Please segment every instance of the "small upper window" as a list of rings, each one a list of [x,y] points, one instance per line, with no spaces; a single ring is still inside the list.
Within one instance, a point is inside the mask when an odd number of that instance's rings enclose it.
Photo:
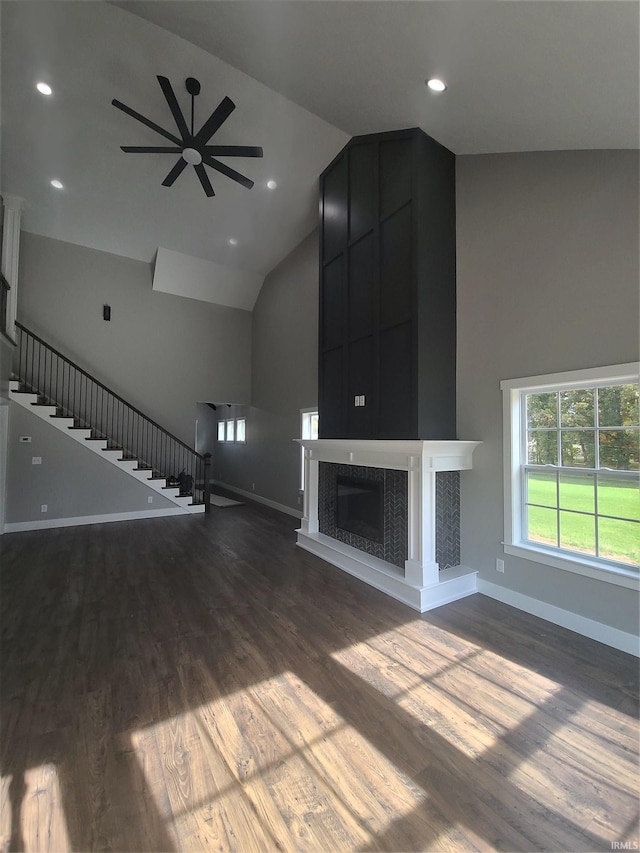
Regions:
[[[224,420],[218,422],[217,429],[217,437],[218,441],[225,441],[226,433],[226,425]]]
[[[242,443],[246,442],[246,418],[236,418],[236,442]]]

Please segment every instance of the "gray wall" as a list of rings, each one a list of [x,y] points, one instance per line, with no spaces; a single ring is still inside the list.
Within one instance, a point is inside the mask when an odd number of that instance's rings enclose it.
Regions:
[[[458,362],[458,438],[485,442],[474,454],[474,471],[461,474],[462,562],[478,569],[483,579],[631,633],[638,630],[638,599],[629,590],[503,554],[502,405],[499,383],[504,379],[634,361],[639,358],[638,152],[600,151],[467,156],[457,158]],[[505,575],[495,573],[495,557],[505,558]]]
[[[14,402],[9,402],[9,418],[6,523],[37,522],[106,514],[157,510],[175,508],[174,504],[87,449]],[[32,465],[33,456],[42,457],[42,465]],[[23,443],[19,441],[20,436],[31,436],[31,442]],[[42,504],[47,504],[49,510],[44,515],[40,510]],[[148,504],[148,496],[152,496],[153,504]]]
[[[195,445],[195,449],[198,453],[203,454],[207,452],[213,454],[216,448],[217,432],[217,414],[206,403],[198,402],[196,406],[197,432],[197,439]]]
[[[300,509],[299,499],[300,449],[292,440],[300,436],[300,409],[314,407],[317,403],[318,281],[318,238],[315,230],[266,278],[253,311],[252,366],[252,404],[250,408],[235,410],[233,416],[247,416],[247,441],[245,445],[225,445],[218,442],[213,461],[214,477],[218,480],[249,492],[255,483],[255,494],[296,511]]]
[[[193,448],[197,401],[224,399],[234,402],[249,402],[251,382],[251,313],[152,291],[152,265],[99,251],[23,232],[21,239],[19,320]],[[112,311],[110,323],[102,319],[102,304],[110,304]]]

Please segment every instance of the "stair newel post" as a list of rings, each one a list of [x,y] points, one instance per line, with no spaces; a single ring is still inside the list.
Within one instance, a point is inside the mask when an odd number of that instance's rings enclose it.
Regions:
[[[210,512],[210,477],[211,453],[207,451],[204,455],[204,495],[205,513]]]

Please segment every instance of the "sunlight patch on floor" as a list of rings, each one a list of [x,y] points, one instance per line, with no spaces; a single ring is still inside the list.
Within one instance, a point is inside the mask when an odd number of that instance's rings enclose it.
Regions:
[[[0,850],[4,851],[9,849],[9,845],[11,836],[11,806],[9,796],[9,789],[12,779],[12,775],[0,776]]]
[[[459,645],[454,635],[438,630],[421,620],[416,620],[333,653],[333,658],[412,716],[416,721],[439,735],[468,757],[477,758],[534,713],[544,701],[564,688],[558,683],[528,671],[506,659],[479,646]],[[524,673],[528,690],[526,694],[515,685],[521,682]]]
[[[61,851],[71,849],[64,813],[57,770],[55,765],[49,763],[26,770],[23,781],[13,780],[11,775],[0,779],[0,850],[18,849],[27,853],[31,851]],[[11,793],[20,800],[19,819],[19,828],[11,826],[13,818],[11,798]],[[12,781],[16,789],[12,791]]]
[[[425,801],[425,793],[295,674],[287,672],[132,734],[132,744],[155,803],[171,835],[170,822],[183,843],[191,838],[195,847],[211,843],[224,849],[345,849],[370,844],[386,829],[391,820],[413,812]]]

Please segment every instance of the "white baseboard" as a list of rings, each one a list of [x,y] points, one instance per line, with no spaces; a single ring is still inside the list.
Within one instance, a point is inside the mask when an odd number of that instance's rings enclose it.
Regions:
[[[582,616],[482,579],[479,577],[477,581],[478,592],[548,621],[624,652],[640,657],[640,638],[634,635]]]
[[[440,572],[438,582],[427,586],[414,585],[406,581],[403,570],[330,537],[320,533],[308,533],[298,529],[297,534],[297,545],[373,587],[419,612],[427,611],[475,593],[477,572],[467,567],[459,566]]]
[[[302,513],[299,509],[295,509],[263,497],[255,493],[241,489],[218,480],[211,480],[212,484],[229,491],[242,496],[249,500],[262,504],[299,519],[302,518]]]
[[[133,520],[164,517],[178,515],[187,515],[184,510],[177,506],[156,510],[148,510],[66,518],[53,518],[41,521],[11,522],[4,524],[4,532],[8,533],[86,525]]]

